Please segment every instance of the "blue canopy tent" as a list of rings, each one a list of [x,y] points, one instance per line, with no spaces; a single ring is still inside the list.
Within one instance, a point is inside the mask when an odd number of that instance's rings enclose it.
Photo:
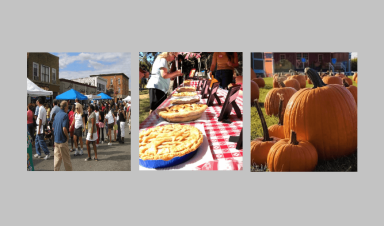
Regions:
[[[71,89],[64,93],[57,96],[56,99],[59,100],[75,100],[77,98],[79,100],[87,100],[88,98],[77,91],[73,89]]]
[[[104,93],[99,93],[101,94],[97,94],[97,96],[101,96],[101,98],[100,99],[96,99],[96,98],[93,100],[103,100],[108,99],[106,100],[110,100],[114,99],[112,98],[106,94]]]

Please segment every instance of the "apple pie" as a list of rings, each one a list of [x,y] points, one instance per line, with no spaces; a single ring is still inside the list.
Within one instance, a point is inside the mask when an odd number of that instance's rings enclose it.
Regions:
[[[184,86],[186,87],[181,87],[176,89],[176,90],[178,93],[183,92],[195,92],[196,90],[196,88],[194,87],[188,86]]]
[[[175,93],[171,96],[178,97],[184,97],[197,96],[197,93],[195,92],[183,92],[179,93]]]
[[[184,86],[190,86],[190,80],[186,80],[185,82],[184,80]]]
[[[181,105],[176,105],[159,109],[158,108],[158,113],[161,117],[170,122],[184,122],[191,121],[199,119],[204,112],[207,108],[208,106],[205,104],[179,104]]]
[[[139,156],[141,160],[163,160],[168,161],[176,157],[182,157],[198,149],[203,142],[203,135],[200,130],[195,127],[189,125],[171,124],[169,125],[159,126],[140,132],[139,137]]]
[[[189,104],[196,103],[200,101],[200,98],[198,97],[194,97],[190,98],[176,99],[172,99],[169,101],[173,104]]]

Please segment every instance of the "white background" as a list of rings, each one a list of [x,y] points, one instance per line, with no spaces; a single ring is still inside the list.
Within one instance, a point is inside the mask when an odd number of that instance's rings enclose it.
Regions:
[[[35,1],[2,2],[0,6],[2,82],[2,115],[0,171],[1,175],[1,225],[161,225],[286,225],[382,225],[383,181],[383,122],[382,64],[383,44],[382,5],[375,1],[245,1],[82,1]],[[278,51],[307,52],[313,51],[358,52],[359,60],[359,72],[358,173],[249,173],[249,149],[244,148],[244,172],[138,172],[138,133],[132,132],[132,172],[25,172],[25,120],[26,92],[22,85],[26,76],[26,52],[46,52],[131,52],[132,118],[139,118],[138,82],[138,51],[219,51],[244,52],[244,77],[249,76],[250,52]],[[244,125],[250,125],[250,106],[244,104]],[[249,147],[250,128],[244,127],[244,147]],[[250,102],[249,83],[244,85],[244,103]],[[139,129],[138,120],[133,120],[133,131]]]

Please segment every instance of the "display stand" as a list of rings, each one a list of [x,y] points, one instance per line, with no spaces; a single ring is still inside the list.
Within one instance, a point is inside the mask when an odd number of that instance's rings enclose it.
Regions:
[[[240,136],[230,136],[229,140],[227,141],[232,142],[233,142],[237,143],[236,148],[238,150],[242,149],[243,147],[243,129],[240,134]]]
[[[209,98],[208,97],[209,93],[209,89],[211,81],[212,80],[202,80],[204,81],[204,85],[201,93],[201,99]]]
[[[232,86],[229,90],[225,101],[223,106],[222,110],[218,119],[218,121],[221,121],[225,123],[232,123],[229,119],[230,114],[232,110],[232,108],[234,109],[238,118],[240,118],[242,117],[240,108],[238,106],[235,101],[239,93],[239,91],[241,87],[240,85],[235,85],[237,86]]]
[[[202,80],[200,79],[196,88],[196,91],[200,91],[201,90],[201,86]]]
[[[211,88],[207,102],[207,105],[208,107],[213,106],[213,105],[215,98],[219,105],[221,105],[222,104],[219,97],[217,95],[217,91],[219,87],[219,83],[217,81],[215,84],[214,82]]]

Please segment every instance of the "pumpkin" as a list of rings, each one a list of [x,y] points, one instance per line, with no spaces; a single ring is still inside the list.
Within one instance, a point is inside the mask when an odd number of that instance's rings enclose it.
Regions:
[[[257,78],[257,76],[255,72],[254,72],[252,68],[251,69],[251,80],[254,80],[252,79]]]
[[[356,81],[358,74],[356,71],[353,76],[353,81]]]
[[[287,79],[286,77],[281,74],[283,73],[279,74],[281,75],[275,74],[273,81],[273,88],[277,88],[281,87],[279,85],[279,81],[283,81],[282,82],[286,80]]]
[[[332,73],[329,73],[329,75],[324,76],[322,79],[325,84],[336,84],[341,85],[343,84],[342,79],[341,77],[332,76]]]
[[[298,80],[294,79],[288,79],[284,81],[284,85],[287,87],[291,87],[297,90],[300,90],[300,82],[299,84]]]
[[[343,82],[343,84],[346,88],[346,89],[350,91],[355,100],[355,101],[357,105],[357,87],[349,84],[348,81],[347,83],[345,79]]]
[[[350,85],[353,85],[353,83],[352,79],[346,76],[343,78],[342,77],[343,81],[344,84],[344,80],[345,81]]]
[[[266,112],[267,115],[272,116],[270,115],[278,116],[279,110],[279,100],[280,102],[279,94],[283,94],[284,95],[283,112],[288,102],[291,97],[296,91],[294,88],[290,87],[285,87],[284,83],[280,81],[280,84],[281,88],[274,88],[269,91],[266,96],[265,100],[264,105]]]
[[[284,94],[278,94],[280,93],[276,94],[279,96],[279,112],[278,110],[279,123],[275,125],[268,127],[268,131],[270,136],[273,136],[282,139],[286,138],[285,137],[284,133],[283,118],[283,112]]]
[[[345,77],[347,77],[343,74],[340,73],[342,72],[338,72],[338,73],[334,75],[337,77],[339,77],[343,79]]]
[[[256,106],[262,126],[264,135],[265,136],[261,138],[257,138],[251,141],[251,163],[253,164],[262,165],[260,164],[265,165],[267,162],[267,158],[270,148],[280,139],[275,137],[270,137],[268,131],[267,125],[264,116],[257,100],[255,101],[255,106]]]
[[[254,103],[254,100],[259,98],[259,88],[256,82],[252,81],[251,82],[251,104]]]
[[[307,80],[308,84],[312,84],[312,81],[308,78]]]
[[[239,75],[237,76],[236,77],[236,84],[242,84],[243,82],[243,76]]]
[[[318,162],[318,155],[316,149],[310,142],[301,140],[298,141],[295,131],[291,131],[290,139],[282,139],[272,146],[269,153],[267,158],[268,168],[270,172],[277,172],[275,171],[284,172],[310,171],[314,170]]]
[[[296,74],[289,77],[288,80],[296,79],[299,83],[300,84],[300,88],[306,88],[306,81],[305,76],[301,75],[298,75],[296,72]]]
[[[265,82],[263,78],[259,77],[255,79],[251,79],[254,81],[258,84],[259,88],[261,88],[265,87]]]
[[[358,77],[356,77],[355,82],[358,83]]]
[[[314,85],[313,88],[302,89],[294,94],[289,101],[285,110],[284,117],[284,125],[285,137],[289,138],[291,130],[296,131],[298,140],[306,140],[313,144],[318,152],[319,159],[330,159],[351,154],[357,150],[357,106],[352,95],[344,86],[332,84],[326,85],[319,76],[313,69],[307,68],[306,73]]]

